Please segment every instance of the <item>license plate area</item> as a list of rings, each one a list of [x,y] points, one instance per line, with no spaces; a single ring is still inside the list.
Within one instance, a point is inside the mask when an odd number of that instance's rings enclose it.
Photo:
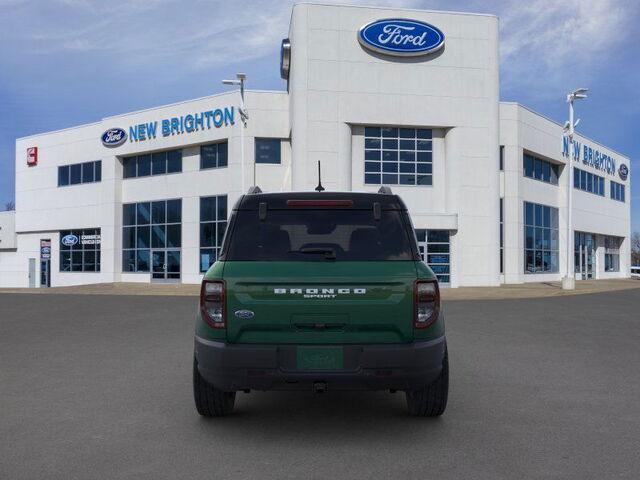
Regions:
[[[344,356],[343,347],[339,346],[298,346],[296,353],[296,366],[297,370],[308,371],[323,371],[340,370],[344,368]]]

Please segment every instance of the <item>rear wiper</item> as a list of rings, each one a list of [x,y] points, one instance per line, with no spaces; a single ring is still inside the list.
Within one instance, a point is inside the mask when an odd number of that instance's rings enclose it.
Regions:
[[[288,253],[292,253],[315,254],[324,254],[326,259],[336,259],[336,255],[335,250],[328,248],[308,247],[306,248],[302,248],[298,250],[293,250]]]

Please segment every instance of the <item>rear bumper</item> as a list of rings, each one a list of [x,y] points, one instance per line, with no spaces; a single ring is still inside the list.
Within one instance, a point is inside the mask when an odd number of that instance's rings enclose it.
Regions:
[[[405,344],[375,345],[343,345],[344,368],[339,370],[321,371],[298,370],[296,366],[297,345],[275,345],[229,344],[195,337],[195,355],[200,373],[207,382],[224,391],[251,390],[309,390],[317,383],[325,383],[328,389],[343,390],[417,390],[433,382],[440,373],[446,346],[445,336],[429,341],[422,341]]]

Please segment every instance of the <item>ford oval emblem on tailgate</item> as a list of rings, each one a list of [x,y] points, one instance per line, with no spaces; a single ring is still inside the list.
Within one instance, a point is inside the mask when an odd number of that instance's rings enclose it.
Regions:
[[[237,318],[245,319],[249,319],[254,317],[255,315],[253,311],[249,310],[239,310],[234,313]]]

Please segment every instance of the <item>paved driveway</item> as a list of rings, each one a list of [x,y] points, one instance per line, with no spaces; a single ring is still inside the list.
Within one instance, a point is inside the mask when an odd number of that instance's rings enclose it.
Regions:
[[[451,369],[450,404],[442,419],[414,419],[406,414],[403,394],[330,392],[326,395],[254,392],[238,395],[237,414],[224,419],[204,420],[195,413],[191,392],[192,331],[196,300],[191,297],[144,297],[76,295],[0,295],[0,479],[46,479],[309,478],[467,478],[482,479],[570,478],[583,479],[638,478],[640,459],[640,289],[601,294],[524,300],[447,301],[446,306]]]

